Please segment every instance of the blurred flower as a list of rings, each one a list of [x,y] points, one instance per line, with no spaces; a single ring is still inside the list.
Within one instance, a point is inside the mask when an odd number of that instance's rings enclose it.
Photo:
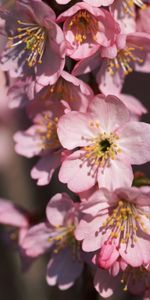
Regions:
[[[150,272],[148,272],[144,266],[139,267],[137,268],[133,268],[129,266],[128,265],[125,269],[121,269],[119,273],[116,275],[112,275],[113,271],[113,267],[114,268],[118,267],[114,264],[114,266],[108,270],[98,269],[95,276],[94,283],[96,289],[102,297],[106,298],[111,296],[113,293],[117,294],[118,287],[119,283],[121,287],[122,287],[123,291],[128,291],[133,295],[144,295],[144,300],[149,299],[150,274]],[[117,264],[122,266],[122,262],[118,260]]]
[[[81,274],[83,267],[83,261],[81,261],[81,253],[80,248],[77,242],[74,237],[74,231],[79,220],[79,205],[73,202],[68,195],[64,193],[65,194],[56,194],[50,201],[47,206],[46,211],[47,220],[45,223],[41,223],[29,229],[27,234],[22,242],[22,247],[26,255],[32,257],[36,257],[42,254],[47,251],[51,251],[51,258],[48,264],[47,269],[47,273],[46,277],[48,284],[53,286],[57,284],[59,288],[63,290],[68,288],[72,286],[76,278]]]

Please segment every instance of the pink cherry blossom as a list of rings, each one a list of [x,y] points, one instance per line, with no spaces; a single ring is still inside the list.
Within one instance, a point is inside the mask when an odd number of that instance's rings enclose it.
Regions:
[[[76,241],[74,237],[74,231],[79,219],[79,206],[72,201],[68,195],[64,193],[65,194],[56,194],[50,201],[47,206],[46,211],[47,220],[45,223],[41,223],[30,228],[27,234],[22,242],[22,248],[27,256],[36,257],[50,250],[51,254],[51,258],[48,264],[47,269],[47,273],[46,277],[48,284],[53,286],[57,284],[60,289],[66,289],[73,285],[76,278],[81,274],[83,267],[83,263],[80,258],[81,252]]]
[[[98,266],[108,269],[118,259],[119,255],[125,262],[133,267],[138,267],[144,264],[148,264],[150,261],[149,253],[150,249],[150,222],[149,218],[150,210],[149,198],[150,194],[150,188],[145,193],[142,189],[133,187],[131,188],[123,188],[117,189],[113,192],[103,189],[96,191],[87,201],[82,203],[83,208],[82,209],[84,213],[91,215],[90,221],[86,220],[86,215],[85,215],[85,219],[82,219],[76,229],[75,234],[78,241],[83,240],[82,246],[83,250],[89,252],[99,250],[96,261]]]
[[[59,76],[64,67],[65,49],[63,32],[55,22],[55,13],[51,8],[42,1],[38,0],[31,0],[29,1],[16,1],[15,7],[8,12],[4,12],[2,16],[6,21],[5,29],[8,36],[8,42],[2,55],[1,66],[5,71],[9,71],[12,77],[16,77],[26,75],[35,74],[38,82],[45,85],[50,84],[54,84]],[[51,64],[47,63],[50,58]]]
[[[29,86],[29,91],[30,89],[34,90],[34,93],[30,93],[30,99],[34,98],[34,101],[31,101],[29,105],[28,112],[30,116],[45,110],[51,109],[50,110],[56,113],[58,109],[57,106],[62,108],[62,114],[64,111],[64,105],[69,110],[75,110],[83,112],[87,110],[89,103],[93,97],[93,92],[89,85],[86,84],[81,80],[71,75],[67,72],[63,71],[61,75],[57,81],[54,85],[48,85],[41,89],[41,86],[36,84],[35,88]]]
[[[17,153],[25,156],[26,157],[30,158],[34,156],[41,156],[40,160],[37,163],[34,167],[31,172],[31,177],[38,180],[38,185],[44,185],[49,183],[56,168],[60,165],[61,161],[61,157],[62,147],[59,141],[57,134],[57,128],[58,118],[51,116],[51,111],[45,111],[40,114],[36,115],[36,116],[33,120],[33,125],[24,132],[17,132],[14,137],[16,144],[15,148]],[[59,111],[58,116],[59,118]]]
[[[105,47],[112,45],[117,35],[120,31],[119,25],[115,21],[112,16],[107,10],[93,7],[86,3],[81,2],[76,4],[69,9],[63,13],[58,17],[58,22],[64,22],[64,33],[67,43],[68,47],[67,51],[67,55],[76,60],[82,59],[91,55],[97,50],[99,45]]]
[[[60,181],[67,184],[69,189],[78,193],[89,189],[98,182],[99,187],[106,187],[110,189],[118,188],[122,186],[127,187],[132,185],[133,175],[131,164],[143,164],[150,160],[149,146],[150,129],[150,125],[145,123],[130,120],[129,113],[127,109],[119,99],[113,96],[109,96],[97,95],[89,106],[88,113],[71,112],[61,117],[58,123],[58,137],[63,147],[69,150],[74,150],[74,152],[65,159],[60,169],[59,176]]]
[[[108,47],[106,48],[102,47],[95,53],[89,57],[84,59],[77,63],[73,71],[73,75],[78,75],[89,72],[97,68],[97,75],[96,77],[99,88],[104,94],[108,94],[111,90],[114,95],[118,94],[122,89],[125,77],[133,71],[133,70],[143,72],[149,72],[150,42],[150,35],[145,33],[140,33],[136,32],[136,33],[126,35],[120,34],[117,38],[115,42],[112,47]]]

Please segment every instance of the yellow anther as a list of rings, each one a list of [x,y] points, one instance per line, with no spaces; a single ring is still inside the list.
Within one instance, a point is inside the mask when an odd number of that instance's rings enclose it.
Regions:
[[[96,39],[97,32],[99,31],[99,25],[97,19],[91,14],[86,10],[80,10],[73,16],[68,26],[68,29],[74,31],[75,33],[75,41],[79,44],[81,44],[89,37],[93,39],[94,42]]]

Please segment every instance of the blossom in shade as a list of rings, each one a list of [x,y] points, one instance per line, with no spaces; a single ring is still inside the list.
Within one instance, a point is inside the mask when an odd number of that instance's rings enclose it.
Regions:
[[[77,241],[75,239],[74,235],[74,231],[78,223],[79,219],[79,205],[73,202],[68,195],[64,193],[65,194],[56,194],[50,201],[47,206],[46,211],[47,220],[45,223],[41,223],[29,229],[27,234],[22,242],[22,248],[27,256],[36,257],[48,251],[52,252],[51,253],[51,258],[48,264],[47,269],[47,273],[46,277],[48,284],[53,286],[57,284],[60,289],[66,289],[73,285],[76,278],[81,274],[83,267],[83,263],[81,260],[81,251]]]
[[[82,246],[83,250],[89,252],[98,250],[95,261],[99,267],[102,267],[106,269],[112,266],[117,260],[119,256],[128,264],[133,267],[139,267],[142,265],[146,265],[150,263],[149,250],[150,252],[150,204],[149,200],[150,194],[150,187],[146,191],[141,188],[130,187],[132,188],[123,188],[117,189],[111,192],[106,189],[97,190],[87,201],[82,203],[83,211],[85,214],[85,218],[80,221],[75,233],[77,240],[83,241]],[[86,220],[86,215],[91,215],[90,220]]]
[[[64,37],[63,33],[59,26],[55,23],[56,19],[54,11],[42,1],[38,0],[16,1],[16,6],[9,11],[2,12],[2,17],[6,20],[5,29],[8,36],[8,42],[1,58],[1,66],[4,71],[9,71],[11,76],[14,77],[35,74],[37,81],[44,85],[52,84],[56,81],[64,67],[65,52]],[[50,58],[50,65],[47,63]]]
[[[96,79],[99,86],[100,91],[106,94],[110,93],[110,89],[114,95],[115,94],[120,93],[121,89],[122,89],[125,77],[126,76],[135,70],[136,71],[145,72],[149,72],[149,68],[150,62],[149,63],[150,43],[150,34],[136,32],[128,35],[123,34],[119,34],[117,38],[115,43],[110,47],[105,48],[101,47],[92,55],[77,63],[72,73],[76,76],[85,73],[95,70],[97,71]]]
[[[29,225],[29,221],[27,215],[19,206],[8,200],[2,199],[0,199],[0,223],[4,225],[6,225],[12,228],[12,230],[10,234],[9,235],[9,239],[14,240],[16,240],[18,237],[18,241],[20,244],[25,235],[28,229]],[[19,231],[17,234],[16,229],[20,230]]]
[[[50,110],[56,113],[58,109],[57,106],[62,109],[62,115],[64,111],[64,105],[69,110],[75,110],[85,112],[90,102],[93,97],[93,92],[89,85],[86,84],[81,80],[72,75],[67,72],[63,71],[61,75],[57,81],[54,85],[48,85],[44,87],[44,88],[36,84],[33,88],[31,83],[28,88],[29,92],[28,95],[30,94],[30,99],[35,99],[32,101],[30,101],[28,111],[30,115],[33,115],[40,112],[44,110]],[[33,90],[34,93],[29,91]]]
[[[145,123],[130,120],[129,113],[127,109],[119,99],[111,95],[106,97],[102,95],[97,95],[93,100],[90,105],[87,113],[74,112],[70,112],[61,117],[58,123],[58,135],[61,145],[68,150],[73,150],[73,153],[66,158],[63,162],[60,169],[59,176],[60,181],[67,184],[69,189],[78,193],[89,189],[98,182],[99,187],[106,187],[110,189],[114,189],[122,186],[127,187],[132,185],[133,175],[131,164],[142,164],[148,162],[150,159],[149,145],[150,129],[150,125]]]
[[[33,121],[33,125],[24,132],[17,132],[14,137],[16,144],[15,149],[17,153],[29,158],[36,156],[40,156],[41,158],[33,168],[31,172],[31,177],[37,180],[39,185],[44,185],[49,183],[56,168],[60,165],[61,161],[62,146],[59,141],[57,134],[57,129],[58,117],[51,116],[51,111],[44,111],[34,117]],[[57,113],[59,117],[59,112],[57,112]]]
[[[112,16],[107,10],[93,7],[86,3],[81,2],[76,4],[66,11],[61,14],[58,18],[58,22],[64,22],[64,28],[63,26],[65,38],[67,42],[66,44],[67,50],[67,55],[76,60],[80,60],[93,54],[97,50],[100,45],[106,48],[114,43],[116,36],[120,31],[119,25],[116,22]]]
[[[8,90],[8,105],[10,109],[19,108],[25,108],[28,104],[29,103],[28,94],[29,87],[32,81],[31,77],[25,77],[27,78],[23,78],[13,79],[13,80],[12,84],[9,85]]]
[[[117,295],[118,285],[120,285],[120,287],[124,292],[129,291],[132,295],[136,295],[143,296],[144,294],[144,299],[149,299],[149,294],[150,276],[150,272],[143,266],[135,268],[133,268],[130,266],[126,266],[126,267],[122,269],[122,262],[118,260],[117,265],[115,264],[108,270],[101,269],[97,269],[97,271],[94,280],[94,285],[99,294],[104,298],[110,297],[113,293]],[[115,269],[118,268],[118,273],[115,275],[113,275],[113,269]],[[117,267],[120,267],[120,271],[119,273],[119,268]]]

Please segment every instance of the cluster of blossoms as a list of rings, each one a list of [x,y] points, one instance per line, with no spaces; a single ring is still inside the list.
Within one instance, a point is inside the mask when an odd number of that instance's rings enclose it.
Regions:
[[[65,184],[66,193],[58,193],[51,198],[46,208],[45,222],[33,225],[28,215],[6,200],[0,200],[0,223],[19,228],[18,248],[23,259],[29,258],[33,260],[44,253],[49,253],[50,257],[47,268],[46,277],[47,283],[52,286],[57,284],[60,289],[66,289],[72,286],[74,282],[81,274],[85,264],[90,266],[94,275],[93,282],[95,288],[102,297],[110,297],[119,285],[133,294],[141,295],[146,299],[150,299],[150,186],[135,187],[132,165],[141,165],[150,161],[150,125],[140,121],[141,116],[148,111],[141,102],[133,96],[122,93],[125,77],[134,71],[150,73],[150,5],[142,0],[91,0],[77,1],[73,4],[68,0],[43,1],[39,0],[16,0],[9,10],[2,4],[0,11],[1,22],[0,29],[0,37],[2,46],[0,50],[0,68],[3,76],[7,74],[7,83],[0,82],[2,87],[7,93],[6,98],[10,108],[24,109],[30,121],[31,126],[23,131],[17,131],[14,136],[15,148],[17,153],[28,158],[39,157],[31,172],[31,177],[36,180],[39,186],[49,185],[54,173],[58,174],[57,183],[59,192],[59,182]],[[74,193],[76,200],[72,200],[69,195],[70,191]]]

